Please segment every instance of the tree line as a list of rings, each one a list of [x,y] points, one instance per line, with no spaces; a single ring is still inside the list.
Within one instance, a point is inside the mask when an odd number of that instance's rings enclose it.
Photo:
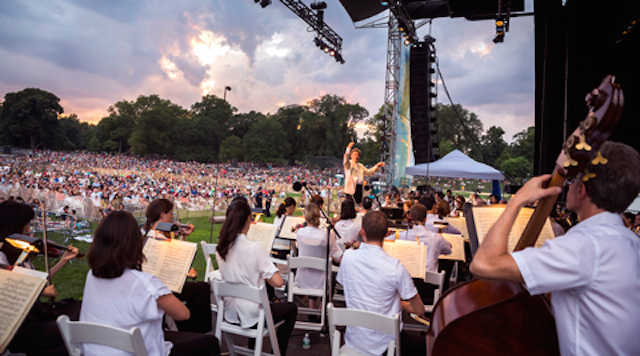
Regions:
[[[163,156],[180,160],[206,162],[248,161],[257,163],[288,164],[313,162],[323,165],[339,163],[346,145],[356,139],[355,123],[366,122],[370,128],[358,145],[363,151],[362,163],[373,164],[380,160],[382,140],[381,135],[382,109],[375,115],[367,119],[369,112],[358,104],[348,103],[343,97],[327,95],[311,100],[305,105],[292,105],[281,107],[274,115],[256,112],[240,113],[226,101],[213,95],[207,95],[187,109],[157,95],[140,96],[135,100],[120,100],[108,108],[108,115],[95,124],[81,123],[75,114],[64,115],[57,96],[41,89],[29,88],[18,92],[6,94],[0,109],[0,144],[34,149],[85,150],[96,152],[125,153],[142,156]],[[496,125],[483,132],[483,124],[476,115],[459,105],[454,106],[438,104],[436,141],[440,143],[438,152],[442,156],[456,148],[473,158],[502,170],[510,177],[529,177],[533,171],[534,129],[530,127],[515,135],[512,143],[508,144],[503,140],[504,130]]]

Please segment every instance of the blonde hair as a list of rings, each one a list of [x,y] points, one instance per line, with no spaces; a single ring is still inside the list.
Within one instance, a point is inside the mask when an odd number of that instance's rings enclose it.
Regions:
[[[319,226],[319,222],[320,212],[318,205],[314,203],[310,203],[306,206],[305,207],[304,212],[304,216],[307,223],[312,226],[317,227]]]

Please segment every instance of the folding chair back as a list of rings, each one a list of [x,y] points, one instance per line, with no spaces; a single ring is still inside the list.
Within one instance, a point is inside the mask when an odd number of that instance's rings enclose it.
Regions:
[[[235,284],[215,279],[208,280],[212,287],[218,307],[218,312],[216,320],[215,336],[221,344],[223,333],[231,356],[235,356],[236,352],[245,355],[253,355],[257,356],[262,355],[262,343],[264,336],[269,336],[274,356],[280,356],[280,351],[276,335],[276,327],[282,324],[282,322],[275,325],[272,317],[271,310],[266,291],[264,287],[258,288],[242,284]],[[259,310],[259,316],[258,323],[256,328],[243,328],[239,325],[227,322],[224,318],[224,298],[238,298],[250,301],[258,304]],[[256,339],[254,350],[234,345],[233,341],[229,334],[234,334]]]
[[[426,271],[425,283],[434,285],[438,288],[434,292],[433,305],[425,305],[425,312],[431,313],[434,307],[438,301],[442,293],[445,279],[445,271],[436,272],[432,272]]]
[[[216,277],[220,275],[218,271],[215,268],[211,256],[215,256],[216,252],[217,244],[210,244],[203,241],[199,242],[205,258],[206,265],[205,270],[205,281],[209,281],[209,278],[216,276]]]
[[[327,277],[326,272],[331,265],[326,259],[314,257],[295,257],[287,256],[287,261],[289,269],[287,296],[289,302],[293,302],[295,295],[305,295],[311,297],[320,297],[321,301],[320,305],[323,306],[327,303],[326,296]],[[321,289],[316,289],[300,288],[295,284],[293,269],[306,268],[321,271],[323,275],[323,283]],[[324,308],[319,309],[307,308],[298,308],[298,314],[315,315],[320,315],[320,323],[314,322],[296,321],[295,329],[320,331],[325,324],[326,317]]]
[[[329,321],[329,329],[332,340],[332,356],[344,354],[360,354],[352,349],[347,349],[342,352],[340,350],[341,335],[335,326],[354,326],[366,328],[395,336],[394,340],[390,341],[387,353],[388,356],[400,355],[400,313],[393,317],[377,313],[362,310],[345,308],[335,308],[332,303],[328,303],[327,310]]]
[[[78,356],[82,355],[81,343],[97,344],[111,347],[132,353],[137,356],[146,356],[148,355],[140,329],[136,327],[126,330],[106,325],[89,322],[71,321],[67,315],[61,315],[57,320],[57,324],[66,346],[68,353],[73,356]]]

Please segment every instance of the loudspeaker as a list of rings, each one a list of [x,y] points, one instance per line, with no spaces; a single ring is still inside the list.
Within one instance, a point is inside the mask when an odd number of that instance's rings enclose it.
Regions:
[[[428,44],[421,42],[413,46],[410,53],[410,103],[411,133],[414,155],[416,164],[428,162],[433,160],[433,151],[431,147],[432,138],[431,133],[431,92],[434,85],[430,77],[432,72],[430,57],[430,49]]]

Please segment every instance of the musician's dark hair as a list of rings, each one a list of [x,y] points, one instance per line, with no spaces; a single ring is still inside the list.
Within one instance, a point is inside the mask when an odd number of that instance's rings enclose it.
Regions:
[[[278,217],[281,217],[285,212],[286,208],[289,206],[296,206],[296,202],[293,198],[289,197],[286,197],[280,205],[276,213],[277,218]]]
[[[168,213],[173,209],[174,205],[170,200],[166,199],[154,199],[148,206],[145,213],[146,217],[146,221],[144,227],[145,232],[149,231],[155,222],[159,220],[162,213]]]
[[[216,249],[221,258],[225,260],[230,249],[234,244],[238,236],[242,231],[248,219],[251,215],[251,209],[246,201],[238,200],[231,203],[227,209],[225,221],[220,231],[219,238],[219,242]]]
[[[427,210],[425,206],[421,204],[415,204],[410,208],[409,213],[414,221],[424,223],[427,215]]]
[[[365,210],[369,210],[371,209],[373,204],[373,200],[372,198],[367,196],[362,199],[362,206]]]
[[[309,204],[305,206],[304,212],[304,216],[307,223],[311,226],[317,227],[319,226],[320,218],[320,209],[317,204],[313,203],[309,203]]]
[[[628,219],[630,219],[633,224],[636,215],[630,212],[624,212],[622,215]]]
[[[6,237],[15,233],[22,234],[25,226],[34,218],[34,211],[29,205],[12,200],[8,200],[0,203],[0,244],[2,245],[1,250],[5,255],[9,264],[14,264],[21,254],[22,251],[7,243],[2,244],[5,240]]]
[[[380,211],[371,211],[366,214],[363,218],[362,226],[365,233],[366,241],[377,242],[382,241],[385,237],[387,233],[388,219],[386,215]]]
[[[640,154],[633,148],[625,144],[611,141],[607,141],[600,148],[601,155],[609,161],[605,164],[599,164],[595,165],[589,162],[586,169],[591,173],[595,173],[595,178],[590,179],[584,183],[588,195],[591,201],[598,207],[607,211],[620,214],[630,205],[637,196],[640,189]]]
[[[321,208],[323,207],[324,201],[323,197],[320,195],[317,194],[312,197],[314,203],[315,203]]]
[[[8,200],[0,203],[0,227],[0,242],[3,242],[6,237],[15,233],[22,233],[24,228],[34,217],[34,212],[32,208],[26,204],[17,202],[12,200]]]
[[[94,233],[93,240],[88,253],[88,262],[94,276],[100,278],[104,278],[108,279],[120,277],[126,269],[140,270],[145,259],[143,252],[144,240],[136,220],[131,213],[124,211],[114,211],[103,219],[98,226]]]
[[[342,201],[341,206],[341,212],[340,219],[353,219],[356,217],[355,202],[352,197],[353,196],[348,196]]]
[[[419,199],[419,204],[423,205],[427,210],[431,210],[432,209],[435,202],[434,198],[432,196],[428,196],[424,195]]]

